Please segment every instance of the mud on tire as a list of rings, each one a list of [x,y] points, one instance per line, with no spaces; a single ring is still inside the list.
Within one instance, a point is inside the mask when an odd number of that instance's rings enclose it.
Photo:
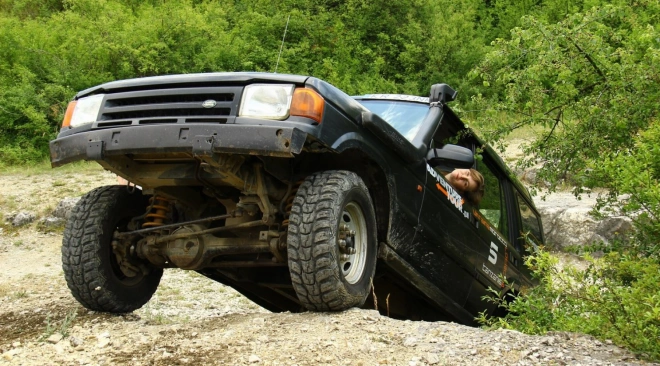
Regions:
[[[368,294],[375,269],[377,244],[375,214],[367,187],[357,174],[347,171],[325,171],[308,176],[296,193],[290,215],[287,244],[288,263],[293,286],[299,300],[305,308],[315,311],[339,311],[363,305]],[[346,242],[355,249],[353,254],[347,254]],[[345,238],[344,244],[338,244]]]
[[[64,229],[62,251],[62,260],[65,279],[72,294],[82,305],[91,310],[118,313],[130,312],[143,306],[151,297],[158,287],[163,270],[151,267],[148,274],[138,274],[132,277],[125,275],[120,269],[112,247],[113,231],[125,231],[130,219],[143,213],[147,207],[146,200],[137,190],[131,194],[125,186],[106,186],[95,189],[84,195],[73,209]]]

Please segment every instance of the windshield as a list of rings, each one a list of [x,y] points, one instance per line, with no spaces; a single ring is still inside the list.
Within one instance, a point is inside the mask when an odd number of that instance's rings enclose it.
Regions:
[[[387,122],[409,141],[412,141],[419,129],[429,109],[428,104],[414,103],[402,101],[384,100],[356,100],[372,112],[380,117]]]

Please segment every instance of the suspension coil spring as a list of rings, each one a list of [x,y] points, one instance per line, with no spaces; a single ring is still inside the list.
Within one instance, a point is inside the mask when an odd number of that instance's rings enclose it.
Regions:
[[[283,228],[287,228],[289,224],[289,218],[290,214],[293,204],[293,202],[296,196],[297,192],[304,180],[300,180],[295,183],[289,195],[286,200],[284,207],[284,219],[282,222],[282,226]]]
[[[171,204],[170,200],[164,197],[160,196],[153,196],[149,198],[150,204],[148,208],[149,213],[147,213],[145,217],[145,221],[142,226],[142,228],[157,227],[166,224],[166,220],[168,219],[168,215],[171,211]]]

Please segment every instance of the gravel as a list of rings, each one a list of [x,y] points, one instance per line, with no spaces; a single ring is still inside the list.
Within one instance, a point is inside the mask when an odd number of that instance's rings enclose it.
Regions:
[[[192,272],[167,269],[155,296],[144,307],[130,314],[112,315],[88,311],[73,299],[63,279],[60,254],[61,232],[37,224],[47,216],[62,217],[61,211],[55,216],[52,212],[65,197],[70,201],[94,187],[115,182],[114,175],[95,169],[84,172],[50,172],[32,175],[0,175],[0,210],[20,212],[31,209],[37,217],[33,223],[14,228],[9,222],[0,231],[0,268],[4,269],[0,281],[0,365],[351,365],[638,365],[647,364],[608,341],[602,342],[586,335],[570,333],[552,333],[541,336],[532,336],[509,330],[488,331],[452,323],[399,320],[382,316],[374,310],[354,309],[339,313],[271,313],[257,306],[233,290]]]

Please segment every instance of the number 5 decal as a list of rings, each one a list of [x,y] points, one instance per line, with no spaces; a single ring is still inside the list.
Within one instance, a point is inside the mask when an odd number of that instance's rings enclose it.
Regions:
[[[498,246],[493,242],[491,242],[490,251],[490,255],[488,259],[492,264],[496,264],[497,260]]]

